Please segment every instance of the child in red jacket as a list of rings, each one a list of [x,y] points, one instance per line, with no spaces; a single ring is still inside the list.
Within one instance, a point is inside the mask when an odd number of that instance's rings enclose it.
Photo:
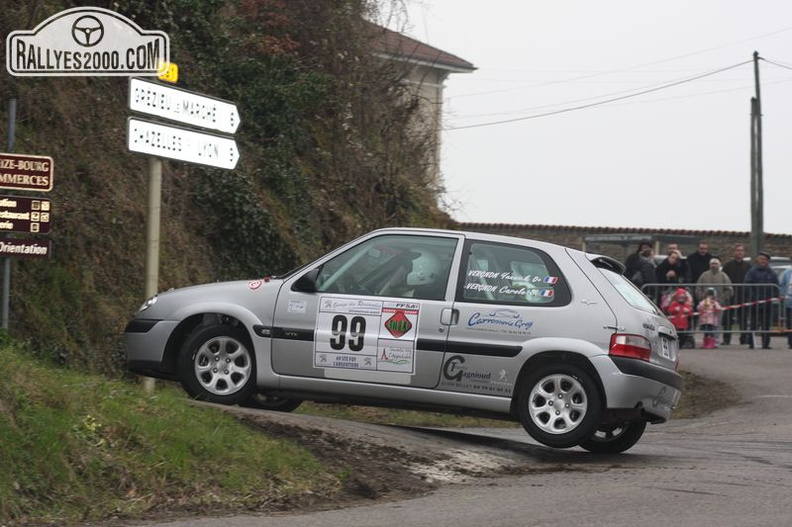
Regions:
[[[672,300],[666,309],[666,313],[679,334],[679,342],[681,348],[691,348],[695,347],[692,332],[689,331],[690,327],[690,317],[693,313],[693,310],[689,295],[686,290],[682,288],[678,288],[675,292]]]

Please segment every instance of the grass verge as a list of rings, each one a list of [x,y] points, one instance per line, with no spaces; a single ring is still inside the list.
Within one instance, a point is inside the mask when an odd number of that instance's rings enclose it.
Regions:
[[[191,407],[180,390],[164,387],[149,395],[137,386],[42,365],[12,345],[2,345],[0,352],[4,372],[0,390],[0,458],[4,467],[0,474],[0,523],[13,522],[61,523],[117,517],[138,517],[164,510],[171,512],[187,511],[277,508],[305,495],[337,492],[339,480],[305,449],[250,429],[217,410]]]

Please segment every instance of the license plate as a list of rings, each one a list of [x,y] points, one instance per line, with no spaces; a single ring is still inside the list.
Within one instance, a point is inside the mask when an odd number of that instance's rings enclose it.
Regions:
[[[661,338],[661,348],[660,352],[662,357],[674,361],[676,360],[678,353],[678,341],[666,338]]]

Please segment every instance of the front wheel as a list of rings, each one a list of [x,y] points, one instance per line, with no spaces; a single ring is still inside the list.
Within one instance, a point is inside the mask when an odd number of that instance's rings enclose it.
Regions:
[[[594,453],[615,454],[624,452],[636,444],[643,434],[647,425],[646,421],[630,421],[613,425],[599,428],[596,432],[593,437],[579,444],[581,448]]]
[[[602,414],[601,399],[596,383],[589,374],[579,367],[571,364],[547,364],[528,374],[522,383],[518,396],[517,405],[520,422],[532,438],[545,445],[555,448],[567,448],[578,445],[592,436],[600,423]]]
[[[237,404],[247,399],[255,388],[256,366],[251,344],[248,334],[243,328],[224,324],[217,324],[200,328],[186,341],[179,354],[178,365],[179,377],[184,388],[191,397],[208,402],[227,405]]]

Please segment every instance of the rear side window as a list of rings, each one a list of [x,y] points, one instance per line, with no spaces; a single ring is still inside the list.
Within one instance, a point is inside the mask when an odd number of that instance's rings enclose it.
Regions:
[[[598,267],[599,270],[614,287],[621,296],[631,305],[636,308],[652,313],[659,313],[657,307],[637,288],[625,277],[621,274],[607,268]]]
[[[466,245],[458,283],[457,300],[465,302],[541,306],[557,306],[569,304],[571,295],[569,289],[557,266],[548,255],[541,250],[513,245],[488,242],[468,241]]]

